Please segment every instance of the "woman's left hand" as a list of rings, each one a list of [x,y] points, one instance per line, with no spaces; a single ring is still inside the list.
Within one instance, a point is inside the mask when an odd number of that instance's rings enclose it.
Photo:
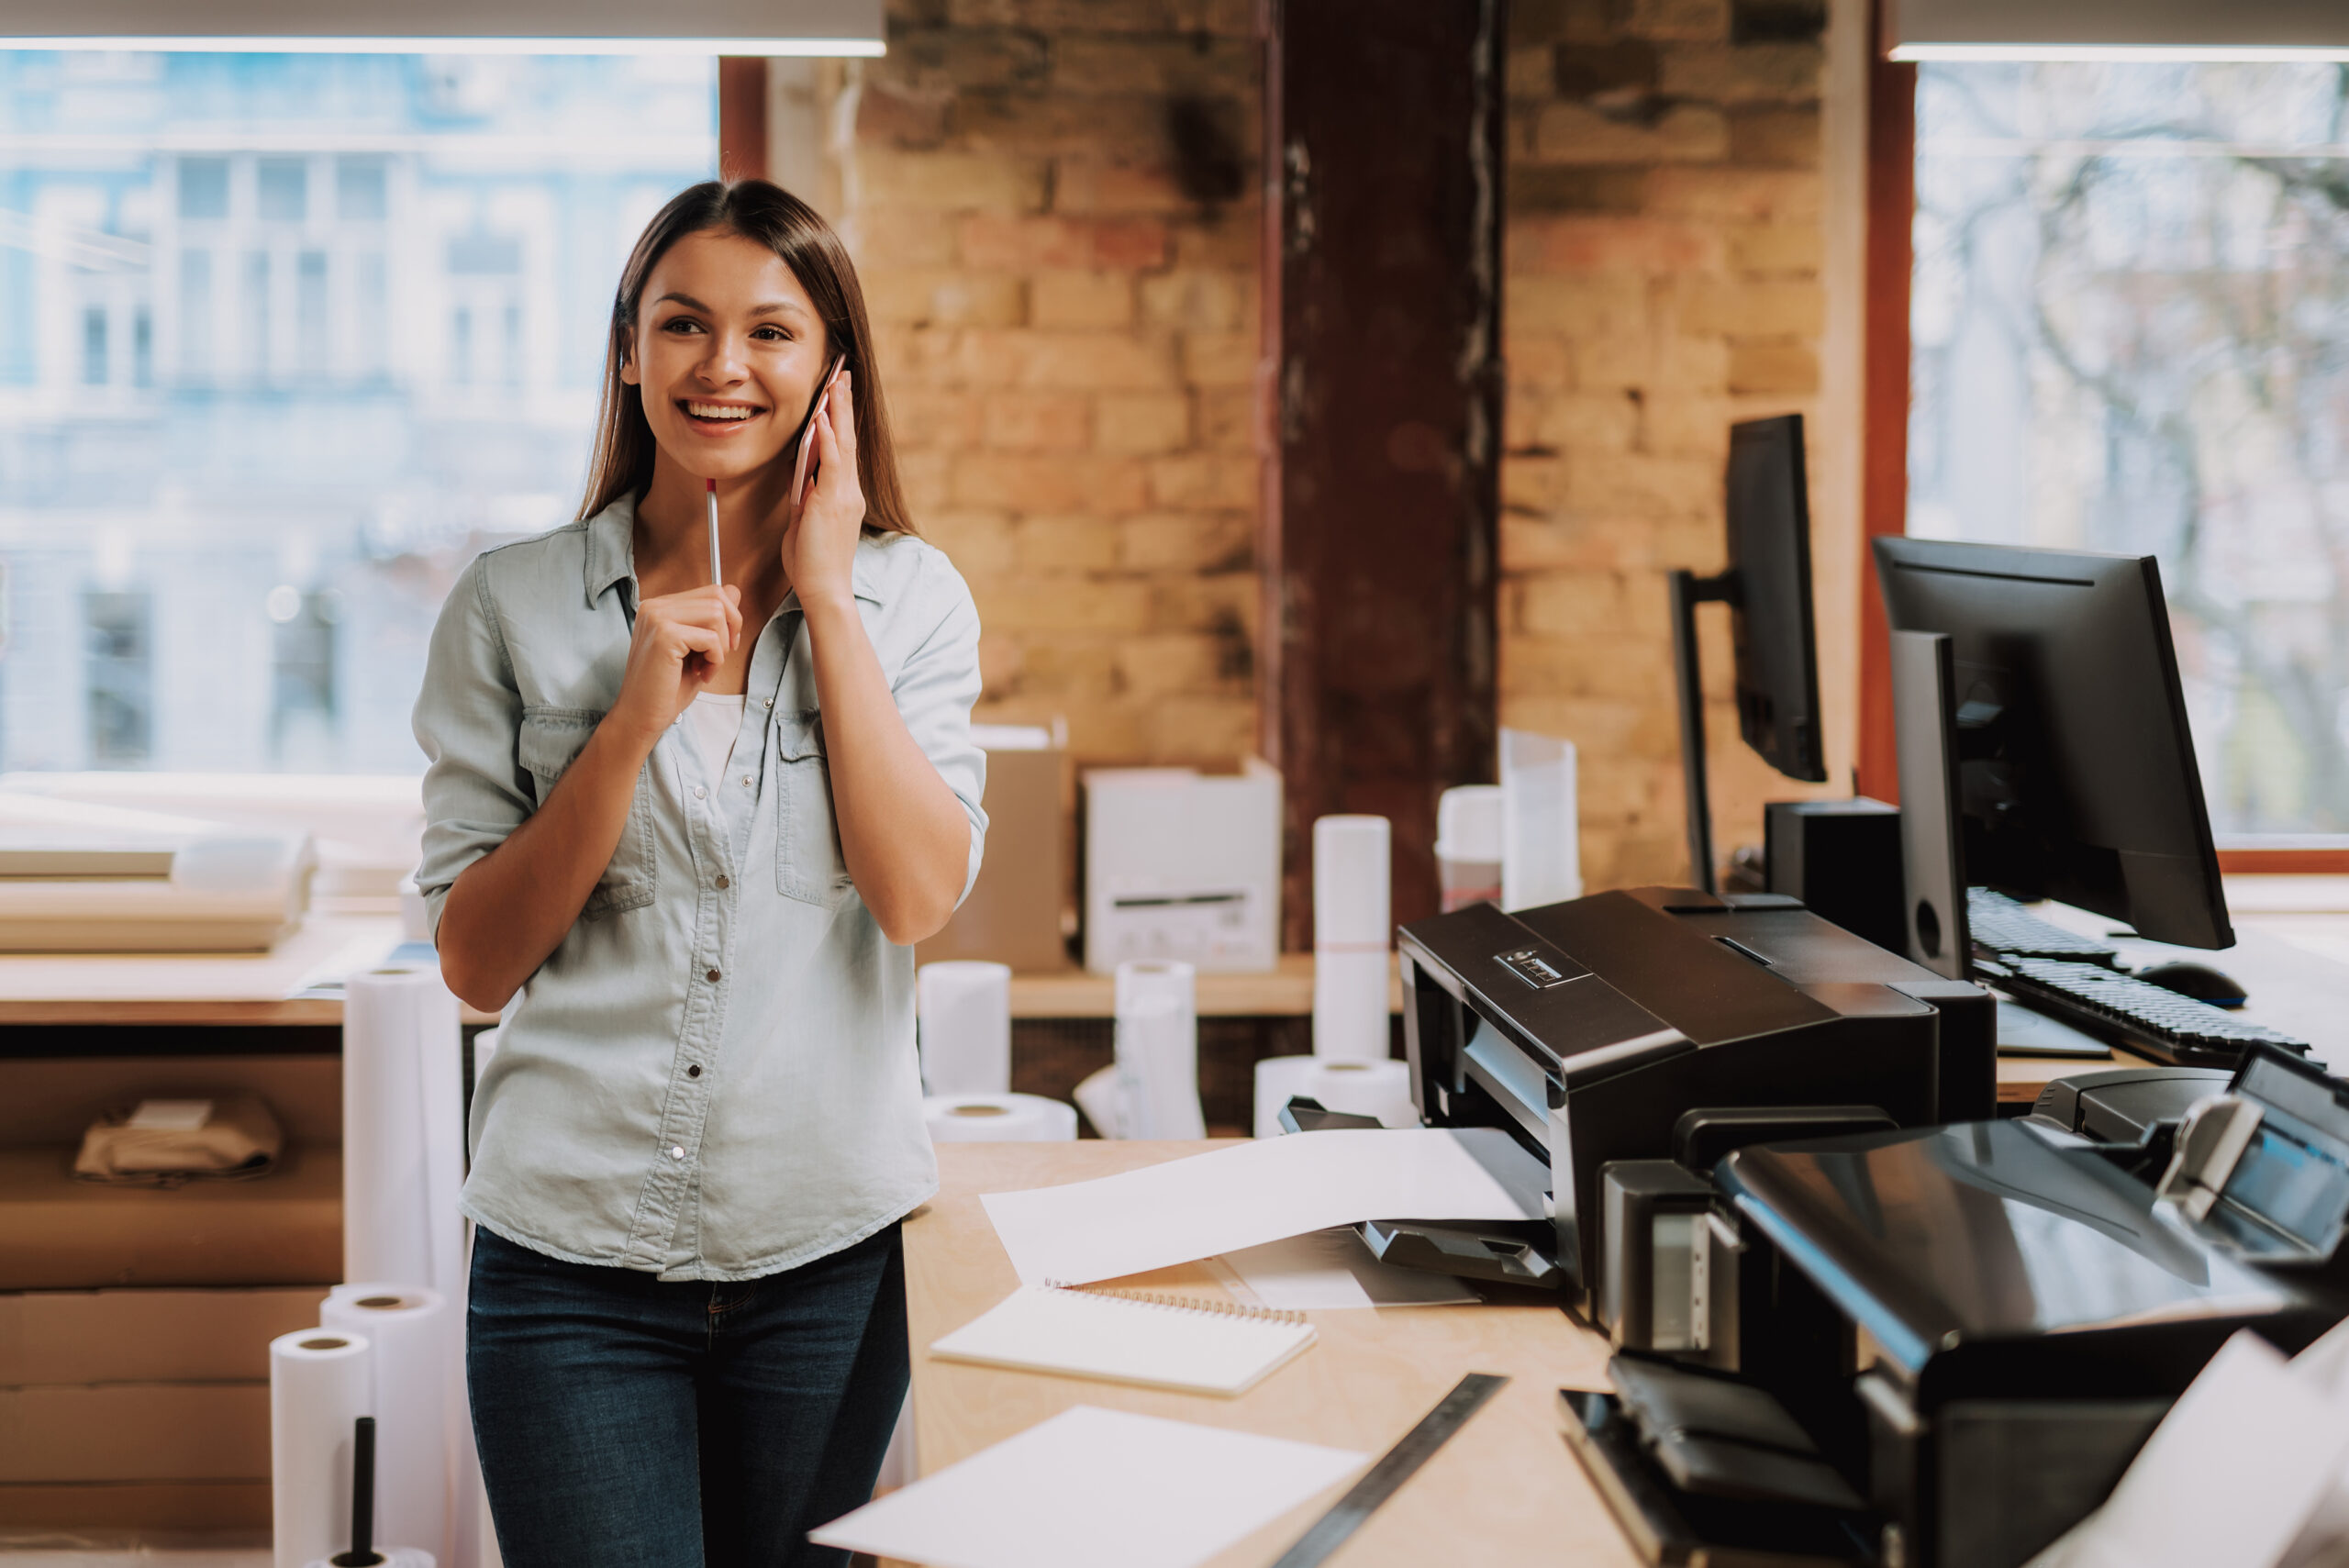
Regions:
[[[807,439],[816,442],[812,476],[796,515],[788,523],[780,547],[784,568],[803,606],[818,596],[846,604],[852,596],[852,570],[866,509],[859,481],[851,373],[844,369],[834,380],[812,419]]]

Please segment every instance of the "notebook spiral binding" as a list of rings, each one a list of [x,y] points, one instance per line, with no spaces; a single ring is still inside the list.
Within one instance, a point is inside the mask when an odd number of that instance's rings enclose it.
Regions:
[[[1308,1322],[1307,1314],[1301,1311],[1208,1300],[1161,1293],[1104,1288],[1048,1278],[1042,1284],[1050,1289],[1105,1297],[1163,1309],[1192,1312],[1250,1320],[1300,1324]]]

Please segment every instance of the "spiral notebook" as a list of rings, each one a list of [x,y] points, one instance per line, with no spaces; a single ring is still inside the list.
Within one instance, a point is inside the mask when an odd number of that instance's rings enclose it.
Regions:
[[[1314,1342],[1317,1332],[1302,1313],[1174,1296],[1051,1285],[1021,1288],[978,1318],[932,1343],[930,1353],[940,1359],[1179,1390],[1236,1396]]]

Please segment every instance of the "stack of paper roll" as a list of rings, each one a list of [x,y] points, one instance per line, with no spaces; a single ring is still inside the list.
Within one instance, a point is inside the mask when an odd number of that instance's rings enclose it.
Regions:
[[[1371,816],[1330,816],[1314,824],[1315,963],[1313,1043],[1315,1056],[1337,1060],[1378,1061],[1389,1056],[1390,828],[1386,817]]]
[[[924,1100],[925,1120],[933,1142],[991,1141],[1066,1141],[1076,1138],[1076,1109],[1065,1102],[1032,1095],[1008,1094],[931,1095]]]
[[[1411,1099],[1408,1063],[1393,1059],[1373,1062],[1335,1061],[1315,1056],[1263,1058],[1255,1065],[1252,1135],[1261,1138],[1281,1134],[1279,1114],[1294,1095],[1310,1098],[1329,1111],[1375,1118],[1386,1128],[1407,1128],[1419,1126],[1419,1116]]]
[[[299,1568],[347,1548],[351,1520],[354,1421],[373,1412],[372,1347],[366,1336],[321,1329],[284,1335],[270,1343],[273,1568]]]
[[[917,971],[917,1008],[919,1053],[925,1087],[930,1095],[1001,1095],[1009,1093],[1011,1077],[1009,967],[999,962],[951,961],[924,964]]]
[[[1101,1127],[1106,1135],[1137,1139],[1195,1140],[1206,1136],[1197,1084],[1196,972],[1191,964],[1168,961],[1129,961],[1119,965],[1114,980],[1116,1128]]]
[[[376,1529],[380,1539],[424,1548],[443,1562],[455,1562],[457,1541],[452,1504],[456,1477],[451,1433],[451,1397],[462,1395],[462,1325],[440,1293],[427,1288],[388,1284],[346,1284],[334,1288],[321,1307],[321,1326],[372,1344],[373,1412],[376,1419]]]
[[[0,951],[207,951],[266,950],[300,924],[308,906],[317,852],[308,834],[236,829],[196,819],[0,791]]]

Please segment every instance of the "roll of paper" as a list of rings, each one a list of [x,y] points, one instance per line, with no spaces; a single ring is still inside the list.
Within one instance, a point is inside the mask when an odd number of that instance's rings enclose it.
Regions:
[[[933,1141],[1066,1141],[1076,1138],[1076,1111],[1064,1101],[1021,1094],[975,1095],[933,1095],[924,1099],[924,1117]]]
[[[372,1348],[364,1336],[318,1328],[284,1335],[270,1342],[273,1568],[299,1568],[345,1549],[350,1542],[354,1422],[373,1411]]]
[[[1163,961],[1129,961],[1119,964],[1115,976],[1115,1052],[1125,1137],[1139,1139],[1197,1140],[1206,1135],[1197,1086],[1195,969],[1189,963]]]
[[[1388,943],[1391,936],[1389,872],[1390,829],[1386,818],[1368,816],[1332,816],[1318,819],[1314,828],[1315,928],[1316,931],[1313,1044],[1315,1055],[1338,1060],[1380,1060],[1388,1056]]]
[[[1481,902],[1499,902],[1501,895],[1504,804],[1503,792],[1498,785],[1464,785],[1445,790],[1439,800],[1438,836],[1435,844],[1442,911],[1449,912]]]
[[[1386,1128],[1419,1127],[1419,1116],[1410,1098],[1408,1062],[1391,1059],[1375,1062],[1335,1061],[1315,1056],[1265,1058],[1256,1062],[1252,1132],[1259,1139],[1280,1134],[1279,1115],[1293,1095],[1304,1095],[1333,1112],[1376,1117]]]
[[[383,970],[354,974],[346,982],[343,1042],[345,1279],[409,1281],[452,1299],[462,1296],[462,1222],[457,1201],[463,1173],[461,1035],[457,1003],[436,970]]]
[[[441,1562],[453,1562],[457,1544],[451,1527],[454,1470],[449,1406],[462,1387],[455,1367],[461,1351],[461,1323],[441,1294],[428,1288],[393,1284],[346,1284],[331,1290],[321,1308],[321,1327],[366,1338],[373,1346],[373,1411],[376,1420],[376,1529],[384,1539],[419,1544]]]
[[[1577,898],[1584,894],[1580,873],[1575,747],[1569,741],[1531,732],[1503,728],[1499,749],[1500,786],[1503,791],[1502,909],[1512,911]]]
[[[927,963],[917,971],[917,1011],[920,1059],[925,1087],[931,1095],[1008,1094],[1011,1087],[1009,967],[997,962],[955,961]]]
[[[1390,957],[1385,951],[1322,950],[1316,951],[1313,1028],[1314,1054],[1326,1059],[1346,1061],[1378,1061],[1386,1059],[1390,1050]]]
[[[436,1559],[432,1553],[415,1548],[396,1546],[378,1546],[374,1549],[383,1560],[381,1568],[437,1568]],[[305,1565],[305,1568],[337,1568],[331,1558],[323,1558]]]
[[[1374,945],[1383,952],[1390,943],[1390,827],[1387,818],[1376,816],[1341,815],[1317,818],[1313,829],[1314,924],[1316,951]]]

